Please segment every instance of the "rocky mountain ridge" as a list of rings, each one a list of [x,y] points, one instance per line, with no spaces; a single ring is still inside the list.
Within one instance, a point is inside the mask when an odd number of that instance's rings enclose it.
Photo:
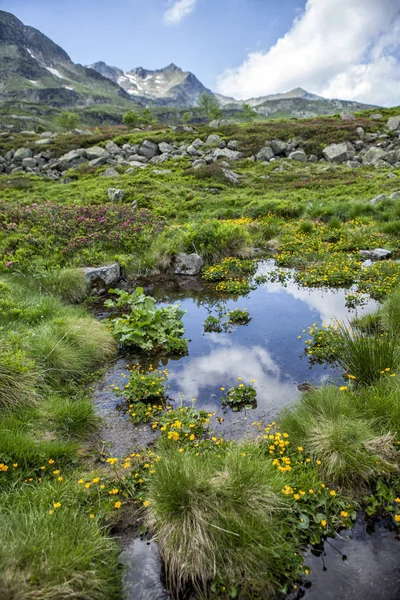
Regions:
[[[59,110],[70,109],[83,109],[98,105],[111,106],[114,118],[122,119],[122,113],[135,107],[154,106],[185,110],[196,107],[203,92],[214,93],[202,84],[192,72],[184,71],[173,63],[162,69],[150,70],[139,67],[126,71],[99,61],[88,67],[73,63],[67,53],[59,46],[35,28],[25,25],[11,13],[0,11],[0,102],[3,106],[16,107],[21,115],[28,109],[37,113],[37,106],[53,107]],[[246,100],[261,116],[292,117],[300,118],[336,114],[342,111],[355,111],[371,108],[371,106],[351,102],[325,99],[298,88],[289,92]],[[215,94],[222,108],[231,116],[241,109],[243,102]]]

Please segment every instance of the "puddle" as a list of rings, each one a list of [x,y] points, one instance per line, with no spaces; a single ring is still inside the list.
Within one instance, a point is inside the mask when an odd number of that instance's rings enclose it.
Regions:
[[[303,562],[312,569],[308,578],[309,587],[300,591],[296,596],[290,595],[290,599],[321,600],[398,600],[400,596],[400,539],[386,522],[377,522],[371,526],[360,517],[356,521],[355,527],[351,530],[342,532],[339,536],[325,543],[323,553],[318,556],[313,555],[309,550]]]

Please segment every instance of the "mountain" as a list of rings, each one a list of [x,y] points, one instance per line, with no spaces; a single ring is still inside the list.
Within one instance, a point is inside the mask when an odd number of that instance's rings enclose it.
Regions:
[[[205,92],[211,94],[211,90],[207,89],[196,77],[193,73],[184,71],[173,63],[164,68],[155,70],[149,70],[139,67],[126,72],[116,67],[112,67],[103,62],[98,62],[90,65],[91,68],[120,86],[133,98],[147,105],[164,106],[173,106],[177,108],[193,107],[197,105],[200,95]]]
[[[0,102],[24,102],[50,105],[55,107],[86,106],[97,104],[116,104],[124,106],[131,103],[131,97],[121,87],[95,71],[73,63],[65,51],[37,29],[25,25],[13,15],[4,11],[0,11]]]
[[[73,63],[67,53],[59,46],[35,28],[25,25],[11,13],[0,11],[0,120],[2,128],[22,128],[39,124],[50,127],[61,110],[73,110],[78,113],[82,124],[120,124],[125,111],[152,105],[160,122],[170,122],[182,118],[182,111],[196,107],[203,92],[213,94],[190,72],[184,71],[173,63],[162,69],[150,70],[139,67],[126,72],[103,62],[97,62],[88,67]],[[287,92],[241,101],[214,93],[223,111],[225,117],[236,118],[244,102],[253,107],[258,114],[267,117],[307,117],[336,114],[343,111],[351,112],[376,107],[352,102],[325,99],[299,88]],[[192,110],[192,116],[195,121],[202,121],[201,114]]]

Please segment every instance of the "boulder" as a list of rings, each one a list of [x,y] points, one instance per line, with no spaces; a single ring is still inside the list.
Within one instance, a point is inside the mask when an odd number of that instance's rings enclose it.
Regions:
[[[289,159],[301,162],[307,162],[307,156],[304,150],[300,149],[299,150],[295,150],[295,151],[290,153],[288,157]]]
[[[192,146],[197,149],[205,145],[203,141],[199,138],[197,138],[192,142]],[[236,148],[232,148],[230,149],[234,149]]]
[[[222,171],[226,180],[230,183],[236,186],[239,184],[239,178],[237,174],[231,170],[223,167]]]
[[[380,113],[375,113],[371,114],[369,118],[373,120],[379,120],[383,118],[383,115]]]
[[[356,133],[360,140],[363,140],[365,134],[365,130],[361,127],[360,126],[356,128]]]
[[[117,262],[110,265],[98,267],[90,267],[84,268],[84,276],[86,281],[90,284],[91,288],[95,288],[99,292],[106,291],[120,280],[121,274],[120,266]]]
[[[396,131],[400,129],[400,116],[393,116],[395,117],[390,117],[387,123],[387,126],[390,131]]]
[[[381,194],[377,196],[370,200],[368,204],[373,205],[374,205],[382,201],[387,199],[387,197],[385,194]]]
[[[371,147],[364,155],[362,159],[363,164],[367,166],[375,166],[379,161],[383,160],[386,155],[386,151],[381,148],[377,147]]]
[[[393,193],[389,196],[391,198],[389,199],[396,200],[400,200],[400,191],[397,191]]]
[[[113,156],[121,154],[122,151],[120,147],[112,141],[111,141],[106,144],[105,148],[108,153]]]
[[[339,114],[341,115],[340,116],[341,120],[347,121],[351,120],[355,120],[356,117],[352,114],[348,112],[343,112]]]
[[[193,276],[199,274],[204,264],[203,259],[199,255],[194,253],[190,254],[180,253],[176,255],[174,266],[174,274],[179,275],[188,275]]]
[[[219,135],[215,134],[212,134],[208,136],[206,141],[205,144],[209,146],[216,145],[218,145],[221,141],[221,139]]]
[[[356,169],[354,168],[360,168],[362,165],[359,161],[355,160],[348,160],[347,162],[346,160],[346,165],[350,168]]]
[[[236,140],[230,140],[229,142],[228,140],[227,148],[231,150],[238,150],[239,142]]]
[[[367,250],[360,250],[359,253],[362,256],[366,259],[369,259],[377,261],[382,260],[388,259],[392,256],[392,252],[390,250],[379,248],[375,249]]]
[[[13,158],[15,162],[22,162],[23,159],[28,158],[32,158],[33,154],[32,150],[28,148],[19,148],[14,154]]]
[[[119,177],[120,175],[118,171],[113,167],[109,167],[111,168],[108,168],[104,171],[99,174],[100,176],[107,177]]]
[[[108,152],[103,148],[99,146],[94,146],[85,150],[86,157],[90,160],[91,160],[102,157],[105,155],[109,156]]]
[[[152,142],[148,140],[144,140],[142,144],[139,149],[138,154],[148,159],[150,159],[159,154],[159,149],[157,144]]]
[[[38,162],[36,158],[24,158],[22,161],[22,167],[27,169],[30,168],[30,169],[34,168],[38,166]]]
[[[132,168],[142,168],[140,169],[146,168],[146,164],[142,162],[135,160],[130,160],[129,162],[129,166]],[[127,170],[126,172],[128,172]]]
[[[271,148],[275,155],[279,156],[283,155],[286,152],[287,148],[287,143],[286,143],[281,140],[272,140],[269,144]]]
[[[275,156],[274,152],[271,147],[268,146],[263,148],[257,153],[256,158],[258,161],[269,162]]]
[[[107,161],[107,156],[105,153],[104,155],[98,158],[92,160],[88,163],[90,167],[98,167],[104,165]]]
[[[172,153],[175,149],[173,145],[165,142],[161,142],[158,146],[159,150],[161,154],[168,153]]]
[[[324,149],[323,152],[324,157],[328,162],[339,164],[345,162],[350,159],[349,151],[347,144],[344,142],[337,144],[331,144]]]
[[[214,159],[215,161],[222,158],[225,158],[232,161],[240,160],[242,157],[242,153],[237,151],[231,150],[227,148],[219,149],[218,147],[214,152]]]
[[[86,160],[82,157],[85,151],[82,148],[77,150],[73,150],[65,154],[58,159],[58,165],[61,170],[65,170],[73,167],[83,163]]]
[[[319,162],[318,161],[318,157],[316,155],[312,154],[308,156],[308,162],[315,163]]]
[[[107,194],[110,201],[115,202],[122,201],[125,197],[125,191],[121,189],[117,188],[108,188]]]
[[[37,140],[35,143],[35,145],[39,146],[52,144],[53,143],[52,139],[48,138],[44,138],[44,139]]]
[[[150,158],[150,163],[155,164],[160,164],[167,161],[171,159],[171,155],[168,153],[163,153],[163,154],[156,156],[154,156],[151,160]]]

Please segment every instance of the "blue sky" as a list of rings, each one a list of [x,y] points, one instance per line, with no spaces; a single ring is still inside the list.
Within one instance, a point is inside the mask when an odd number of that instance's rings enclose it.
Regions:
[[[400,0],[146,0],[67,0],[0,0],[0,9],[11,12],[24,22],[39,29],[67,51],[75,62],[87,64],[100,60],[126,70],[138,66],[152,69],[162,67],[173,62],[185,70],[191,70],[206,85],[215,91],[241,99],[287,91],[298,86],[326,97],[352,100],[388,106],[400,104]]]
[[[163,0],[110,0],[0,0],[1,9],[11,12],[26,24],[36,27],[65,49],[74,61],[87,64],[100,60],[126,70],[138,66],[152,69],[161,67],[173,62],[185,70],[192,70],[204,84],[215,88],[216,77],[227,68],[233,68],[242,63],[250,51],[269,48],[289,28],[296,14],[296,9],[304,7],[305,0],[199,0],[193,12],[179,23],[169,26],[163,19],[169,4]]]

